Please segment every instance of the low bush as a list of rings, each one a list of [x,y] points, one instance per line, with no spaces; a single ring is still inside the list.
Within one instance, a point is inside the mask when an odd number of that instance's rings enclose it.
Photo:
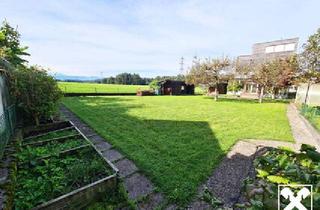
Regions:
[[[288,149],[283,148],[281,149],[272,149],[262,156],[257,158],[254,163],[256,172],[256,176],[254,179],[248,178],[244,184],[244,194],[249,202],[245,205],[241,205],[247,209],[278,209],[278,184],[308,184],[313,185],[313,205],[314,209],[320,209],[320,155],[313,146],[307,145],[302,145],[300,153],[296,153]],[[310,204],[310,195],[309,198],[302,201],[302,203],[308,208]],[[281,200],[281,205],[287,205],[288,200],[285,201]]]
[[[320,131],[320,107],[315,107],[309,106],[304,104],[304,105],[301,106],[300,111],[303,116],[308,119],[313,126]]]

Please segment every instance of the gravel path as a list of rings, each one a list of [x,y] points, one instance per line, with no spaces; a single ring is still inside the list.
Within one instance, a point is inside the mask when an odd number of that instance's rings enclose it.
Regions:
[[[220,200],[224,203],[224,207],[229,208],[233,206],[239,200],[241,191],[241,186],[245,178],[250,174],[254,173],[253,162],[256,156],[261,154],[266,151],[266,148],[284,146],[289,147],[297,151],[298,151],[302,143],[313,145],[317,147],[318,151],[320,151],[320,135],[299,113],[295,105],[293,104],[289,104],[287,110],[287,115],[292,131],[293,136],[295,140],[295,143],[282,142],[278,141],[260,140],[243,140],[236,143],[231,150],[213,172],[212,174],[204,184],[199,187],[198,195],[194,201],[190,204],[188,208],[197,210],[206,209],[210,209],[210,205],[201,200],[201,196],[205,188],[206,188],[216,196]]]

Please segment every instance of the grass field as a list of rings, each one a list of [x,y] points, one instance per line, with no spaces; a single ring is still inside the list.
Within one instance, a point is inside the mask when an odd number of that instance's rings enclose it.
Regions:
[[[61,90],[66,93],[137,93],[135,92],[139,89],[144,90],[150,89],[148,85],[126,85],[108,84],[88,83],[68,82],[58,82],[58,85]]]
[[[150,89],[148,85],[129,85],[109,84],[88,83],[72,82],[58,82],[58,85],[61,90],[66,93],[135,93],[138,89],[142,90],[146,90]],[[203,94],[204,92],[201,88],[197,87],[195,89],[195,93],[198,94]]]
[[[225,99],[216,102],[210,98],[199,96],[164,96],[150,97],[120,96],[118,97],[86,97],[64,98],[64,104],[73,111],[92,127],[137,164],[140,169],[154,182],[158,189],[166,194],[170,200],[184,206],[194,196],[198,186],[210,175],[213,169],[234,143],[240,139],[254,138],[259,139],[271,139],[287,141],[294,141],[286,115],[286,104],[280,103],[267,103],[259,104],[254,101],[244,101]]]

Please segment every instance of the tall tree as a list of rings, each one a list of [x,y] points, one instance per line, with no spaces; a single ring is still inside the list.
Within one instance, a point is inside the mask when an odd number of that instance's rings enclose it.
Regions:
[[[312,79],[316,82],[320,82],[320,28],[319,28],[316,33],[310,36],[307,41],[303,46],[303,51],[301,54],[300,58],[301,74],[302,78],[306,81],[310,81]]]
[[[296,75],[297,75],[298,67],[297,57],[295,55],[285,58],[277,58],[261,62],[241,63],[236,63],[236,68],[237,74],[241,75],[241,77],[247,80],[253,81],[259,85],[259,102],[261,103],[263,99],[264,93],[270,93],[273,99],[277,93],[293,84],[294,84]]]
[[[230,66],[230,61],[227,57],[223,57],[223,58],[206,59],[202,61],[200,60],[194,61],[193,65],[189,72],[187,76],[187,81],[188,83],[192,83],[196,85],[203,85],[207,87],[207,88],[214,87],[215,89],[215,100],[217,100],[219,94],[218,89],[218,85],[223,75],[223,71],[224,71],[226,67]]]
[[[8,22],[4,21],[1,26],[0,29],[0,57],[4,58],[12,64],[13,66],[18,67],[23,66],[23,65],[28,62],[22,57],[25,56],[29,56],[29,55],[26,51],[29,47],[21,46],[20,39],[20,35],[18,31],[12,27],[10,26]]]

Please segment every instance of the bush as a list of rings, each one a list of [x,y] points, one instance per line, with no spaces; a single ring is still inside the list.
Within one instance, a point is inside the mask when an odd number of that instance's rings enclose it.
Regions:
[[[12,95],[13,95],[17,105],[23,112],[27,117],[31,118],[36,125],[39,125],[40,119],[47,119],[53,115],[56,111],[58,107],[58,103],[60,98],[62,97],[62,93],[58,87],[57,83],[53,77],[49,75],[46,70],[38,66],[33,66],[29,67],[22,67],[17,70],[13,71],[10,76],[11,85],[10,86]]]
[[[263,156],[257,158],[254,163],[256,171],[256,177],[253,179],[246,179],[244,187],[244,193],[249,201],[247,208],[254,209],[277,209],[278,191],[278,184],[308,184],[313,185],[313,203],[314,209],[320,209],[320,153],[317,152],[315,147],[310,145],[302,144],[299,154],[285,148],[279,149],[272,149]],[[303,204],[308,207],[308,200],[310,198],[303,200]],[[280,200],[282,205],[288,204],[283,202],[288,202]]]
[[[236,92],[241,90],[243,87],[243,85],[236,81],[233,81],[229,82],[229,83],[227,87],[228,91],[232,92]]]
[[[304,103],[301,107],[300,111],[303,116],[308,119],[311,124],[316,128],[319,130],[320,130],[320,107],[315,107],[309,106],[305,104]]]

